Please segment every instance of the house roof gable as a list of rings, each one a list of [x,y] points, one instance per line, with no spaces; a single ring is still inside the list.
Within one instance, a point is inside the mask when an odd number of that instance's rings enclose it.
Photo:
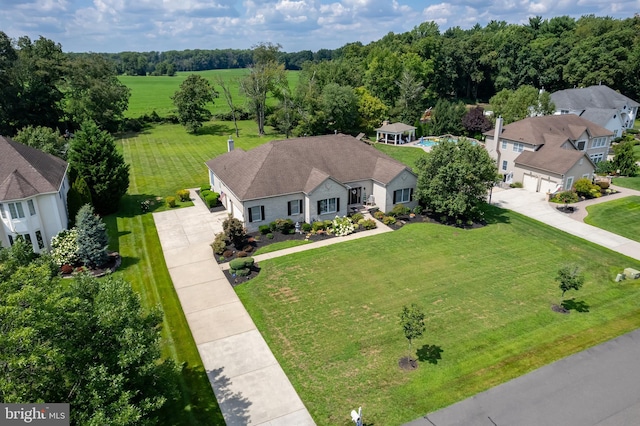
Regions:
[[[405,165],[387,156],[376,149],[347,135],[336,134],[330,135],[271,141],[249,151],[235,150],[219,156],[206,162],[207,167],[241,200],[246,200],[299,192],[309,193],[328,178],[343,183],[371,179],[387,184],[404,170],[409,170]]]
[[[66,173],[67,164],[64,160],[31,147],[19,143],[5,137],[0,136],[0,201],[23,199],[40,194],[58,191]]]
[[[408,131],[416,130],[416,127],[412,126],[402,123],[393,123],[384,125],[374,130],[385,133],[402,133]]]
[[[563,90],[552,93],[550,96],[557,109],[564,109],[581,111],[590,108],[613,109],[619,109],[626,105],[630,107],[638,107],[640,104],[605,85],[595,85],[590,87]]]

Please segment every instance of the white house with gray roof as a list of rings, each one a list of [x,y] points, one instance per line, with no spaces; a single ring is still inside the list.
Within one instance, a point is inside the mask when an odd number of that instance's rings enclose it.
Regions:
[[[377,206],[381,210],[387,212],[400,203],[411,208],[417,204],[413,196],[418,177],[405,165],[387,156],[371,146],[348,135],[336,134],[272,141],[248,151],[240,149],[233,150],[206,162],[212,190],[221,194],[220,199],[230,214],[244,223],[248,231],[252,232],[278,218],[290,219],[296,222],[311,222],[347,215],[353,209],[359,209],[366,203]]]
[[[68,222],[66,202],[69,186],[67,174],[68,164],[62,159],[4,137],[0,136],[0,241],[4,247],[12,246],[18,236],[22,236],[27,242],[31,243],[35,252],[50,248],[51,238],[67,227]]]
[[[551,94],[551,99],[556,108],[555,115],[570,114],[575,114],[609,130],[617,137],[621,136],[624,130],[633,128],[640,104],[605,85],[595,85],[591,87],[561,90]]]

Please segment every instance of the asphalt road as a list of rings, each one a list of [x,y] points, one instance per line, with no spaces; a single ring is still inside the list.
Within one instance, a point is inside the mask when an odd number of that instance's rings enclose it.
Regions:
[[[484,392],[409,423],[405,426],[636,426],[640,425],[640,329],[546,366]]]

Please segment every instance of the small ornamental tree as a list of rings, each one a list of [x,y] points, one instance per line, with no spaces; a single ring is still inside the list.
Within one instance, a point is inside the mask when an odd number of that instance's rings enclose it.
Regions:
[[[246,237],[246,231],[241,221],[229,215],[227,219],[224,220],[223,225],[223,230],[228,239],[232,242],[235,247],[238,248],[242,245]]]
[[[467,132],[471,136],[475,136],[476,134],[480,134],[489,130],[492,128],[492,124],[490,120],[485,116],[483,107],[477,106],[464,115],[462,119],[462,123]]]
[[[633,177],[638,174],[638,168],[635,156],[633,139],[629,140],[624,140],[613,147],[615,155],[613,161],[614,170],[619,171],[619,174],[623,176]]]
[[[68,230],[63,230],[51,239],[51,255],[55,264],[59,267],[65,264],[74,265],[79,261],[78,234],[77,228],[72,228]]]
[[[78,247],[78,255],[81,261],[88,267],[92,268],[102,266],[107,262],[108,256],[107,250],[108,244],[108,238],[105,224],[101,220],[95,213],[92,205],[86,204],[80,210],[76,218],[76,224],[78,235],[77,239]]]
[[[577,266],[572,267],[568,266],[565,266],[559,269],[555,280],[560,282],[559,287],[562,292],[562,297],[563,297],[567,290],[579,290],[582,286],[585,279],[583,274],[582,274]]]
[[[410,307],[404,306],[399,318],[400,318],[399,324],[402,326],[405,338],[409,341],[409,352],[411,349],[412,341],[422,336],[426,329],[424,321],[425,315],[416,304],[412,304]]]

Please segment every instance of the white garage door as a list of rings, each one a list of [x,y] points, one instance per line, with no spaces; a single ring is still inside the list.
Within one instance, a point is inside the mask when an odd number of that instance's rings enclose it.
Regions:
[[[524,188],[530,191],[535,192],[537,189],[538,182],[538,178],[534,176],[528,175],[525,174],[523,178],[523,188]]]
[[[551,179],[550,180],[546,179],[542,179],[540,185],[540,192],[545,193],[549,192],[550,193],[555,193],[558,186],[558,184],[555,180]]]

